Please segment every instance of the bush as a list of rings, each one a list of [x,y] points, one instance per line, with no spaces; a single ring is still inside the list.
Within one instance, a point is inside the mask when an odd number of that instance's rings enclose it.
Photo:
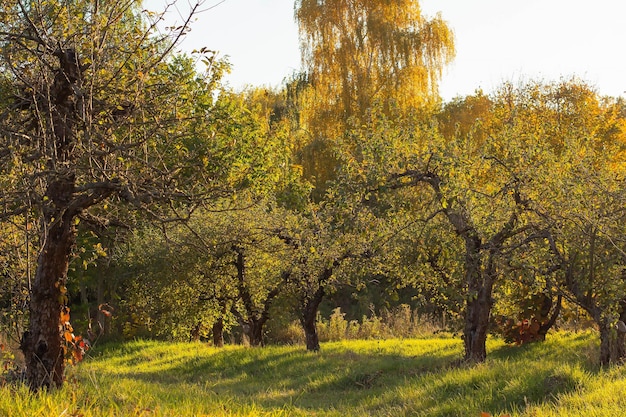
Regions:
[[[275,325],[268,326],[268,341],[279,344],[287,344],[292,345],[305,343],[305,338],[304,331],[298,320],[292,320],[291,322],[283,324],[280,327]]]

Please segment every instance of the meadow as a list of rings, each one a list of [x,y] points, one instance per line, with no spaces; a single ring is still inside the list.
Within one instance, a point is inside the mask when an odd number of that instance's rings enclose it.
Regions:
[[[142,340],[98,346],[83,363],[70,368],[67,382],[61,390],[31,395],[25,387],[7,384],[0,388],[0,416],[26,416],[287,416],[501,416],[622,416],[626,407],[626,366],[601,369],[597,363],[598,337],[592,332],[568,333],[549,335],[547,342],[511,347],[496,339],[490,339],[488,344],[489,358],[484,364],[470,365],[461,363],[462,344],[459,339],[441,335],[418,339],[356,340],[323,343],[320,353],[307,353],[302,346],[271,346],[260,348],[233,346],[218,349],[202,343],[172,343]]]

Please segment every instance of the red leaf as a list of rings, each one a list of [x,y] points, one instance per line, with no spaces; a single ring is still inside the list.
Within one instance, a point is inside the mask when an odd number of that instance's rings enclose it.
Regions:
[[[77,349],[72,352],[73,353],[73,357],[76,363],[80,362],[83,358],[83,354],[81,350]]]

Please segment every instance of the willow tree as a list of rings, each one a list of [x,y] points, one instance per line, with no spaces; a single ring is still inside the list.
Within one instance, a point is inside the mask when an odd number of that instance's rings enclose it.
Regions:
[[[303,66],[311,86],[304,104],[304,128],[311,134],[307,148],[303,149],[302,157],[305,173],[319,187],[333,177],[333,170],[332,145],[344,137],[349,125],[360,126],[374,105],[381,107],[391,119],[411,113],[429,103],[433,103],[438,95],[438,83],[445,65],[451,61],[455,53],[453,33],[440,16],[428,20],[422,15],[418,0],[383,1],[377,0],[297,0],[294,14],[299,25]]]
[[[189,20],[168,32],[157,31],[158,15],[142,14],[140,1],[70,1],[64,2],[10,0],[0,2],[0,66],[1,70],[0,173],[3,191],[0,201],[0,221],[23,215],[35,219],[40,231],[37,265],[30,292],[29,329],[23,334],[21,345],[25,358],[28,382],[32,389],[60,386],[63,382],[65,349],[75,342],[68,320],[66,278],[76,241],[77,223],[107,227],[116,213],[113,209],[120,203],[149,211],[154,217],[171,216],[159,208],[176,209],[173,218],[184,217],[181,209],[192,208],[218,190],[223,174],[215,156],[226,154],[205,130],[204,121],[212,102],[214,83],[219,75],[220,65],[208,56],[205,62],[216,65],[206,78],[198,75],[189,59],[173,56],[173,48],[188,30]]]
[[[296,17],[299,24],[304,67],[310,78],[315,90],[315,99],[312,104],[314,115],[312,129],[319,129],[323,126],[341,127],[351,117],[363,117],[375,102],[379,102],[390,111],[395,110],[402,112],[421,106],[437,96],[438,82],[444,67],[454,56],[453,33],[439,15],[429,21],[422,15],[418,0],[389,1],[375,0],[298,0],[296,4]]]

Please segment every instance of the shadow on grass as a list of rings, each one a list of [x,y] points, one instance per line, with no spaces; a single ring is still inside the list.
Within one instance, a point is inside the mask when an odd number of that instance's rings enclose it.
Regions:
[[[591,373],[598,371],[589,355],[589,346],[594,343],[588,332],[578,334],[561,334],[555,338],[548,338],[545,342],[533,343],[521,346],[502,345],[489,352],[487,363],[475,365],[462,365],[458,368],[441,374],[429,381],[423,381],[428,387],[423,396],[432,399],[427,411],[423,408],[424,415],[441,416],[459,415],[459,409],[455,403],[473,404],[477,414],[482,411],[497,415],[520,412],[529,406],[558,401],[559,396],[573,392],[580,388]]]
[[[375,340],[366,349],[349,344],[325,344],[320,353],[307,353],[302,347],[228,348],[223,350],[180,344],[175,349],[156,342],[139,343],[111,349],[101,356],[103,374],[167,386],[173,391],[190,384],[202,388],[206,394],[235,399],[237,403],[258,406],[267,411],[292,407],[305,414],[332,412],[353,415],[359,409],[361,415],[416,415],[431,416],[478,415],[482,410],[496,415],[523,410],[529,405],[553,401],[560,395],[576,390],[581,385],[581,369],[588,368],[588,359],[581,353],[590,342],[588,335],[571,335],[557,340],[517,347],[497,345],[489,354],[487,363],[476,365],[458,365],[462,347],[459,342],[436,346],[434,341],[400,342],[396,352],[377,347]],[[410,343],[421,344],[417,356],[411,349]]]
[[[577,333],[561,333],[557,335],[549,335],[545,341],[525,344],[520,346],[514,345],[503,345],[489,352],[489,359],[506,360],[520,360],[530,356],[541,361],[557,361],[577,364],[589,371],[598,371],[597,344],[595,339],[590,332],[581,332]]]
[[[108,366],[101,373],[106,375],[108,368],[111,376],[134,379],[144,382],[168,385],[175,389],[183,383],[206,387],[208,393],[236,398],[238,402],[254,404],[268,410],[273,410],[287,405],[306,410],[324,412],[338,407],[366,403],[373,397],[378,397],[405,384],[407,380],[413,379],[424,373],[435,372],[445,369],[458,359],[460,352],[458,344],[443,348],[439,347],[418,356],[380,351],[355,351],[347,347],[331,345],[323,346],[321,353],[308,353],[301,347],[235,348],[221,350],[212,349],[198,355],[181,355],[177,357],[160,349],[157,343],[148,342],[139,346],[109,348],[99,359]]]
[[[460,411],[473,408],[477,416],[482,411],[497,415],[518,412],[533,404],[540,404],[556,400],[559,395],[574,391],[579,387],[580,381],[571,373],[548,366],[544,369],[540,366],[526,367],[522,370],[523,362],[510,362],[487,365],[477,365],[470,369],[464,370],[458,369],[439,375],[435,378],[423,381],[427,387],[423,396],[431,401],[422,404],[421,411],[428,416],[439,416],[462,415]]]

